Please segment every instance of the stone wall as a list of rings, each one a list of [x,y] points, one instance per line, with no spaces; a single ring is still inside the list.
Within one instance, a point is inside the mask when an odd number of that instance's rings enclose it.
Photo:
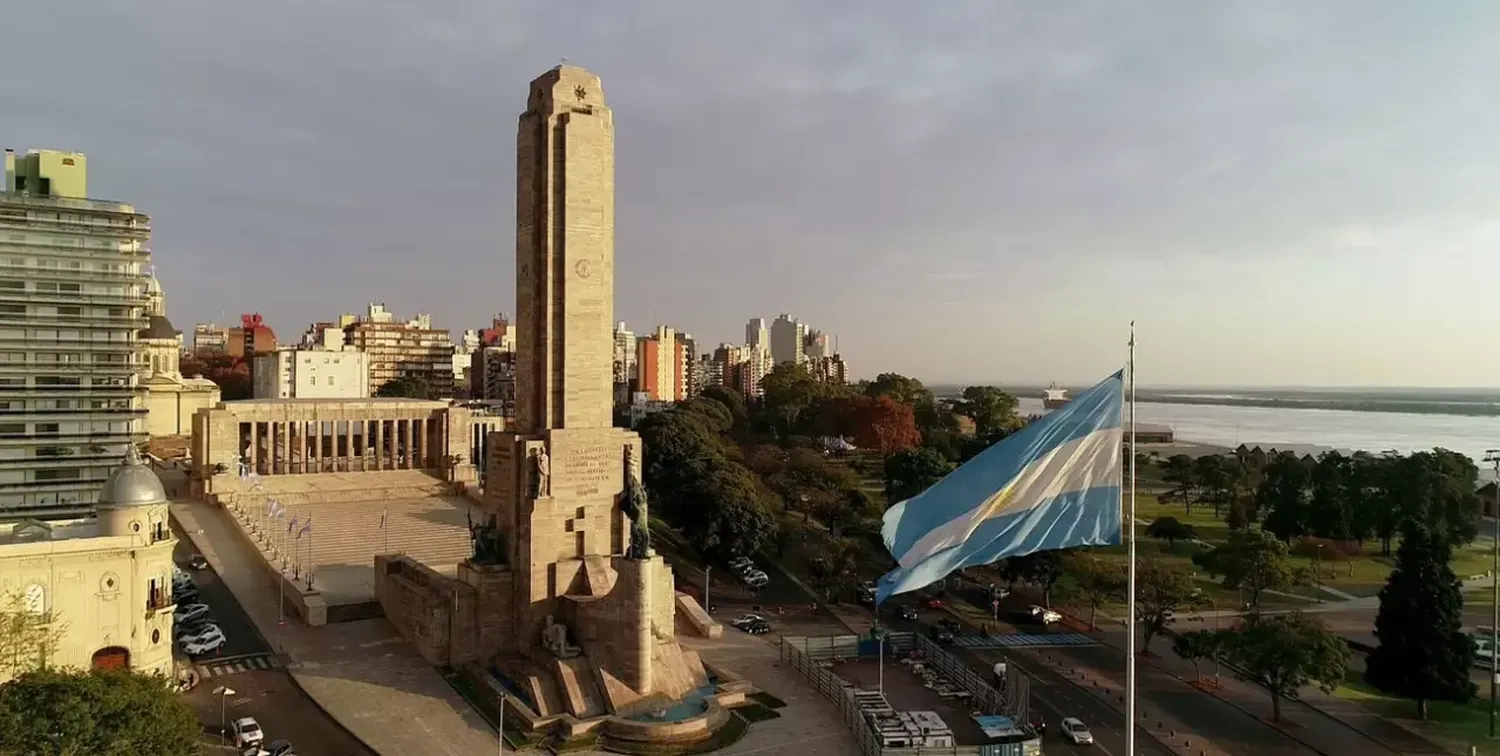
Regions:
[[[472,615],[475,600],[472,589],[405,556],[377,555],[374,561],[374,591],[386,616],[404,637],[412,643],[427,662],[436,666],[448,666],[467,662],[471,659],[454,658],[454,613]],[[460,642],[472,646],[471,637],[466,635],[459,638]]]

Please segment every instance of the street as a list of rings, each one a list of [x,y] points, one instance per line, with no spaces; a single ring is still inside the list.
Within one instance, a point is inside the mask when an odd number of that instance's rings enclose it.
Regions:
[[[267,741],[283,738],[292,740],[299,753],[321,756],[364,756],[371,753],[326,714],[297,687],[273,651],[212,568],[195,572],[184,565],[194,552],[191,543],[180,533],[173,559],[191,575],[199,591],[201,602],[207,604],[228,641],[220,653],[196,659],[193,666],[200,682],[184,696],[204,724],[205,742],[216,745],[220,742],[219,725],[247,715],[255,718],[262,726]]]

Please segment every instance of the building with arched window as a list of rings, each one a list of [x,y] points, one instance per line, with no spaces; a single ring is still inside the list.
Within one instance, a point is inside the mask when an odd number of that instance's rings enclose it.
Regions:
[[[174,605],[172,597],[173,551],[176,542],[168,523],[168,507],[162,483],[132,447],[125,463],[103,485],[94,519],[44,521],[30,518],[0,527],[0,610],[27,614],[40,624],[52,625],[60,638],[57,647],[45,661],[52,666],[83,668],[127,668],[171,674],[173,670],[172,626]]]
[[[183,376],[180,371],[180,359],[183,349],[182,335],[167,318],[164,290],[153,273],[147,284],[147,326],[137,332],[137,342],[144,354],[141,362],[145,369],[139,383],[146,388],[146,431],[149,438],[191,435],[191,417],[199,408],[216,406],[222,394],[216,383],[201,376]]]

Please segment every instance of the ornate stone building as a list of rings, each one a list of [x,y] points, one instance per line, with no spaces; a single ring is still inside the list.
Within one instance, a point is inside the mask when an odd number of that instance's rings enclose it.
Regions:
[[[173,671],[172,555],[176,540],[169,527],[166,496],[161,482],[131,447],[124,465],[116,469],[104,484],[97,505],[98,519],[41,521],[29,518],[0,528],[0,592],[19,598],[22,610],[37,615],[60,630],[60,644],[48,664],[69,667],[127,667],[170,675]]]
[[[180,359],[183,349],[183,336],[167,318],[164,291],[154,272],[149,279],[147,289],[147,326],[137,333],[137,342],[143,353],[141,363],[146,369],[140,382],[146,389],[147,437],[181,436],[191,434],[191,417],[198,409],[213,406],[219,402],[222,393],[217,385],[202,376],[184,377],[180,371]]]

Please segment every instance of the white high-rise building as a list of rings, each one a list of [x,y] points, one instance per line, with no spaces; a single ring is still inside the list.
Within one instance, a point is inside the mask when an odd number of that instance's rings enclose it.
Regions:
[[[806,358],[804,348],[807,332],[807,326],[784,312],[770,326],[770,351],[773,362],[777,365],[789,362],[803,364]]]
[[[151,368],[137,333],[149,327],[150,220],[129,204],[89,198],[84,154],[33,150],[22,156],[6,149],[0,197],[0,350],[0,400],[9,410],[0,425],[0,518],[50,518],[89,515],[104,482],[124,461],[129,448],[148,437],[140,377]]]
[[[747,324],[746,328],[745,345],[751,347],[760,347],[769,348],[770,345],[767,325],[765,319],[761,318],[753,318]]]

